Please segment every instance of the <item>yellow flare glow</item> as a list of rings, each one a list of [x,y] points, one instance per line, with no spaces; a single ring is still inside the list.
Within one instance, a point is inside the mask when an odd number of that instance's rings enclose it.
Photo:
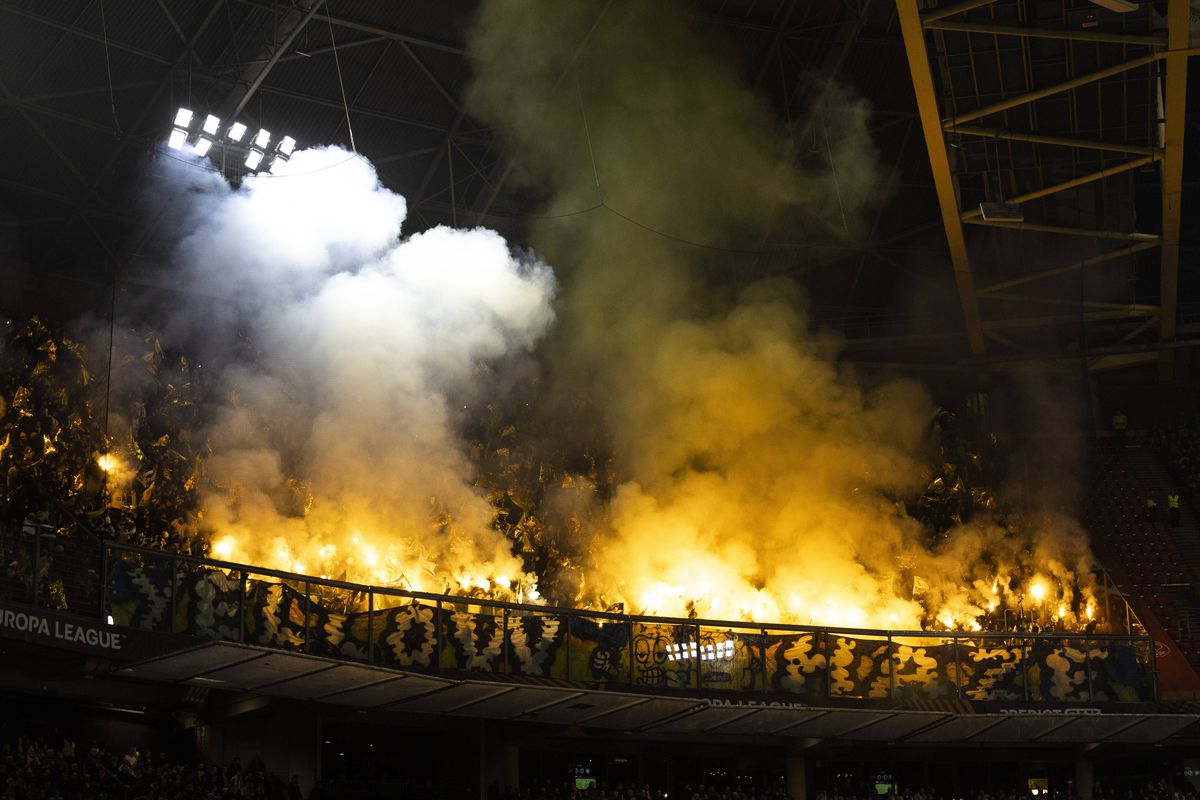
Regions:
[[[229,560],[233,555],[236,543],[232,536],[226,536],[214,541],[212,548],[212,555],[219,560]]]
[[[1035,579],[1030,588],[1030,594],[1036,604],[1040,604],[1045,598],[1047,589],[1045,584],[1039,579]]]
[[[1066,616],[1067,610],[1065,604],[1060,604],[1057,611],[1057,615],[1058,619],[1062,619]]]
[[[119,467],[119,462],[112,454],[102,454],[97,456],[96,461],[101,470],[107,473],[114,471]]]

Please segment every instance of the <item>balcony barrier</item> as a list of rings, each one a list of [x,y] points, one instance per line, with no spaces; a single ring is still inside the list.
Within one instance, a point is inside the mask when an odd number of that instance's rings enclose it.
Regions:
[[[863,698],[911,703],[943,699],[1061,703],[1144,702],[1158,699],[1154,642],[1146,636],[1055,633],[890,631],[651,617],[503,602],[368,586],[88,539],[77,534],[64,536],[51,525],[26,525],[0,537],[0,598],[102,619],[130,628],[257,645],[385,667],[434,673],[482,673],[519,680],[546,679],[637,690],[682,690],[783,695],[808,703]]]

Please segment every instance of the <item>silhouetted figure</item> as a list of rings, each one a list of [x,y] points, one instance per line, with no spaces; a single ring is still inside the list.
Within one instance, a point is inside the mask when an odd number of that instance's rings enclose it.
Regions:
[[[1126,439],[1126,432],[1128,421],[1123,411],[1117,411],[1112,418],[1112,427],[1114,434],[1116,445],[1124,448]]]

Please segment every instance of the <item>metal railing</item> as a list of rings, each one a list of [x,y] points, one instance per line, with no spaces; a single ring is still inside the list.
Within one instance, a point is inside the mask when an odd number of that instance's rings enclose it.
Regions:
[[[78,520],[50,518],[0,530],[0,598],[137,628],[284,649],[374,665],[444,674],[485,673],[513,678],[534,677],[629,688],[785,694],[809,701],[854,698],[905,700],[954,699],[1054,702],[1145,701],[1157,699],[1157,667],[1153,641],[1141,632],[1127,603],[1104,582],[1102,617],[1112,621],[1124,614],[1125,633],[988,631],[975,633],[862,629],[777,623],[659,617],[519,603],[370,586],[99,540],[79,529]]]
[[[107,542],[103,547],[101,617],[115,613],[119,622],[136,627],[281,648],[365,663],[438,673],[532,676],[627,687],[749,692],[779,692],[818,698],[930,699],[947,698],[1078,702],[1155,700],[1157,696],[1157,668],[1152,640],[1143,635],[1072,632],[945,632],[866,629],[649,616],[519,603],[372,586]],[[144,594],[131,597],[113,576],[135,573]]]

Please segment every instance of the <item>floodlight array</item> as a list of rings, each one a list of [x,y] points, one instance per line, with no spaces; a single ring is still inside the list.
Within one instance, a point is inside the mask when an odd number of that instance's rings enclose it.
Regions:
[[[167,143],[171,149],[182,150],[189,148],[198,156],[206,157],[215,146],[235,153],[249,171],[253,172],[268,169],[277,161],[286,161],[295,150],[296,140],[290,136],[283,136],[272,143],[271,133],[266,129],[259,129],[247,144],[242,144],[248,130],[245,124],[235,121],[222,131],[222,122],[218,116],[206,114],[202,124],[193,132],[193,123],[198,117],[188,108],[179,108],[175,115],[173,125]]]
[[[698,658],[702,661],[711,661],[727,659],[733,656],[735,647],[734,639],[728,639],[720,642],[700,645],[696,642],[685,642],[668,645],[666,649],[666,656],[668,661],[682,661]]]

